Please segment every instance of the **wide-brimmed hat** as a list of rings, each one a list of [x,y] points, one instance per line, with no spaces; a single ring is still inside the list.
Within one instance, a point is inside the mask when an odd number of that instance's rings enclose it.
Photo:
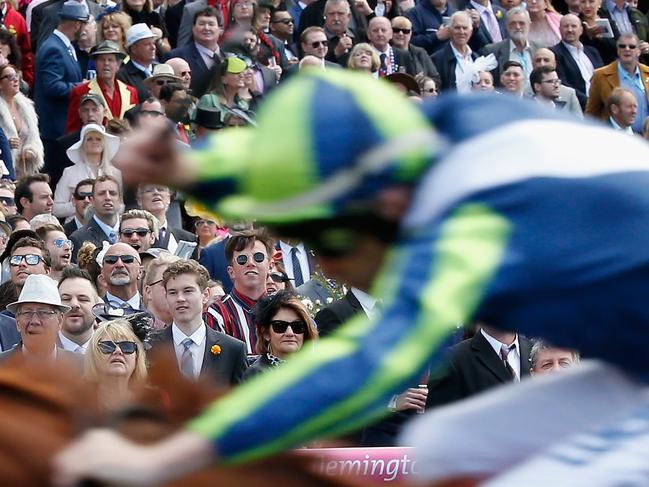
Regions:
[[[409,92],[413,92],[417,94],[421,94],[420,88],[417,82],[414,77],[406,73],[397,72],[391,74],[384,77],[385,80],[390,82],[394,84],[399,84],[403,86]]]
[[[8,304],[6,308],[11,312],[16,314],[17,309],[21,304],[30,303],[36,303],[50,305],[62,312],[66,313],[72,308],[62,304],[56,281],[46,275],[40,274],[33,274],[28,276],[24,284],[18,300],[12,303]]]
[[[182,83],[183,79],[175,75],[173,68],[169,65],[162,63],[163,64],[158,64],[153,67],[152,75],[148,77],[144,80],[144,84],[148,86],[157,79],[161,78],[165,78],[172,79],[178,83]]]
[[[87,134],[91,132],[96,132],[101,134],[104,139],[104,151],[106,151],[107,160],[111,160],[117,153],[120,143],[119,137],[109,134],[107,134],[103,126],[92,123],[83,126],[80,135],[80,140],[67,149],[66,154],[71,161],[75,163],[84,163],[81,153],[83,142]]]
[[[71,20],[75,20],[87,22],[89,19],[90,14],[86,2],[81,2],[74,0],[67,0],[63,5],[61,9],[58,14],[59,18],[64,19]]]
[[[93,47],[90,52],[90,57],[94,59],[96,56],[104,54],[112,54],[116,55],[120,59],[125,59],[126,55],[114,41],[106,40]]]
[[[150,29],[145,23],[139,23],[131,26],[126,32],[126,38],[125,47],[128,48],[137,42],[141,40],[152,38],[158,38]]]

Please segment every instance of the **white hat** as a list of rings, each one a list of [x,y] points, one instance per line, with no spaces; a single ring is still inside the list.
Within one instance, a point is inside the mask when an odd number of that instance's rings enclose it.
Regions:
[[[109,134],[107,134],[104,127],[97,124],[91,123],[84,126],[83,127],[80,134],[80,140],[67,149],[66,153],[69,159],[76,164],[77,163],[83,163],[81,152],[84,139],[89,132],[96,132],[101,134],[104,139],[104,149],[106,157],[104,159],[111,161],[119,149],[120,143],[119,137]]]
[[[150,29],[145,23],[139,23],[131,26],[126,32],[126,38],[125,47],[128,48],[135,43],[139,41],[144,39],[155,38],[157,37]]]
[[[47,275],[39,274],[33,274],[28,276],[24,284],[21,292],[18,301],[8,304],[6,308],[11,312],[16,314],[17,309],[21,304],[28,303],[39,303],[53,306],[63,313],[67,313],[71,308],[62,304],[56,282]]]
[[[183,79],[175,75],[173,68],[169,65],[162,63],[154,66],[153,69],[152,75],[148,77],[144,80],[144,84],[148,86],[150,84],[159,78],[165,78],[172,79],[177,82],[181,83]]]

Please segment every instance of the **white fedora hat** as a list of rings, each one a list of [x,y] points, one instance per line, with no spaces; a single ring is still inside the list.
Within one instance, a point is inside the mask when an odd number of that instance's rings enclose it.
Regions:
[[[104,149],[107,153],[107,158],[110,162],[117,153],[119,149],[120,143],[119,137],[106,133],[105,128],[97,124],[91,123],[84,126],[83,127],[80,134],[80,140],[78,141],[67,149],[66,153],[69,159],[76,164],[84,162],[81,156],[82,147],[84,139],[89,132],[96,132],[102,135],[104,142]]]
[[[128,48],[137,42],[144,39],[157,38],[157,37],[150,29],[147,24],[143,23],[138,23],[131,26],[126,32],[126,38],[125,47]]]
[[[30,303],[39,303],[53,306],[63,313],[67,313],[71,308],[62,304],[58,290],[57,283],[47,275],[39,274],[33,274],[28,276],[24,284],[21,292],[18,301],[8,304],[6,308],[11,312],[16,314],[17,309],[21,304]]]

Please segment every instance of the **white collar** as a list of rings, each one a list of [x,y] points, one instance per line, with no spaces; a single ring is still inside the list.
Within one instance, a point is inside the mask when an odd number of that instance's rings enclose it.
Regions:
[[[377,302],[377,300],[370,295],[363,291],[355,287],[351,287],[351,291],[356,298],[364,309],[371,310],[373,309]]]
[[[81,345],[71,340],[63,334],[61,330],[59,330],[59,338],[63,349],[74,352],[79,348],[85,353],[90,342],[91,338],[88,339],[85,343]]]
[[[631,126],[630,126],[626,128],[621,127],[611,115],[609,119],[614,129],[620,131],[625,132],[632,135],[634,134]]]
[[[516,334],[515,340],[510,344],[506,344],[501,342],[484,331],[484,329],[480,329],[480,331],[485,338],[497,354],[500,357],[502,347],[505,346],[507,349],[513,345],[516,347],[514,349],[520,354],[520,347],[518,334]]]
[[[515,43],[510,39],[509,41],[510,43],[510,53],[513,52],[519,52]],[[530,46],[528,41],[526,41],[525,48],[524,46],[523,51],[519,51],[522,52],[528,51],[530,50]]]
[[[148,72],[146,71],[152,72],[153,68],[153,66],[151,63],[149,66],[145,66],[140,64],[136,62],[131,58],[130,62],[140,70],[144,72]]]
[[[114,295],[107,291],[104,299],[108,302],[112,302],[112,301],[116,302],[121,305],[128,304],[132,308],[139,311],[141,301],[139,292],[136,291],[135,295],[130,298],[126,301]]]
[[[65,46],[69,48],[73,48],[73,47],[70,40],[67,36],[57,29],[53,30],[53,34],[60,38],[65,45]]]
[[[202,324],[202,326],[199,326],[195,332],[189,336],[193,343],[197,345],[201,346],[206,338],[206,325]],[[180,346],[183,340],[189,337],[173,322],[171,326],[172,335],[175,346]]]
[[[459,58],[467,60],[471,60],[472,58],[472,51],[468,44],[466,47],[467,51],[466,55],[461,54],[453,45],[454,44],[450,43],[449,44],[456,58]]]
[[[279,245],[280,243],[280,250],[282,251],[283,255],[290,255],[292,248],[294,248],[298,249],[298,253],[306,253],[303,242],[300,242],[296,245],[292,246],[289,244],[285,242],[280,240]]]

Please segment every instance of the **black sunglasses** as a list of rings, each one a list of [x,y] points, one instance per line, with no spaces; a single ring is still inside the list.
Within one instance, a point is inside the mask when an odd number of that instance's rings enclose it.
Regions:
[[[636,49],[637,47],[637,45],[633,44],[618,44],[618,46],[617,47],[621,49],[627,49],[625,48],[632,49]]]
[[[78,200],[83,200],[92,196],[92,192],[78,192],[74,194],[74,198]]]
[[[132,229],[122,229],[121,234],[129,238],[134,234],[136,234],[140,237],[144,237],[147,236],[150,231],[149,229],[142,227],[138,227],[140,228]]]
[[[161,86],[163,86],[172,82],[170,80],[162,79],[158,79],[156,80],[155,81],[156,85]]]
[[[411,34],[411,29],[401,28],[393,27],[393,33]]]
[[[289,325],[295,334],[304,334],[306,331],[306,325],[304,321],[300,320],[296,320],[291,322],[280,320],[274,320],[269,323],[275,333],[282,334],[286,332]]]
[[[270,273],[269,275],[272,281],[276,283],[289,282],[291,279],[286,276],[285,274],[279,273]]]
[[[136,258],[132,255],[109,255],[104,257],[103,262],[104,264],[108,264],[112,265],[117,263],[117,261],[121,259],[121,261],[125,264],[129,264],[134,262]]]
[[[11,197],[0,197],[0,202],[8,206],[15,206],[15,199]]]
[[[293,19],[278,19],[280,20],[275,20],[271,22],[274,23],[281,23],[285,25],[292,24],[294,23]]]
[[[263,262],[266,258],[265,254],[261,252],[255,252],[252,257],[255,262],[259,263]],[[243,254],[238,256],[235,259],[238,264],[243,266],[244,264],[245,266],[248,261],[248,256]]]
[[[161,112],[153,110],[142,110],[138,113],[140,113],[140,115],[147,115],[155,117],[164,116],[165,114]]]
[[[42,261],[42,257],[38,255],[34,254],[27,254],[23,255],[17,255],[11,256],[10,261],[10,266],[19,266],[23,260],[23,258],[28,265],[36,265]]]
[[[123,354],[128,355],[132,354],[137,351],[137,346],[135,342],[131,341],[122,341],[118,342],[108,341],[99,341],[98,346],[99,350],[104,354],[109,355],[115,352],[115,351],[118,346]]]
[[[322,40],[324,41],[315,41],[311,43],[312,48],[317,48],[321,46],[326,47],[328,46],[328,41],[326,40]]]

